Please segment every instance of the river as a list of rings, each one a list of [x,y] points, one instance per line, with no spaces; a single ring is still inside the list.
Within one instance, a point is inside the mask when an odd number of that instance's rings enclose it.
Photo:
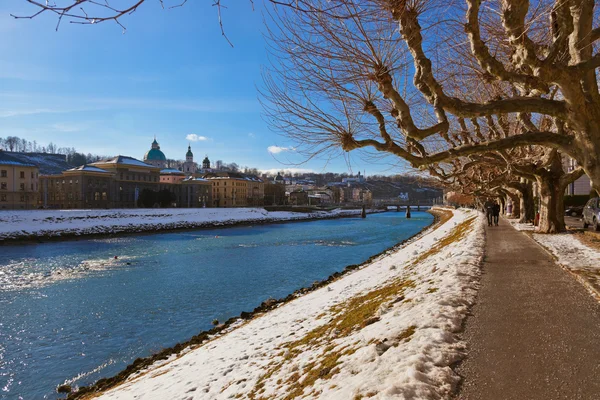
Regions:
[[[267,298],[281,298],[298,289],[323,279],[351,264],[357,264],[415,234],[433,221],[431,214],[413,211],[411,219],[405,219],[403,213],[389,212],[366,217],[274,224],[256,226],[97,238],[37,244],[0,245],[0,399],[39,399],[56,397],[55,389],[58,384],[86,385],[100,378],[114,375],[134,360],[186,340],[203,330],[210,329],[212,320],[223,321],[244,311],[250,311]]]

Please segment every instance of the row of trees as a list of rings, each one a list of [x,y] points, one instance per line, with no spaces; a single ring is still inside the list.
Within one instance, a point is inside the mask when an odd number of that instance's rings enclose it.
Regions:
[[[590,177],[595,189],[600,189],[600,97],[596,69],[600,66],[598,8],[593,0],[489,0],[440,1],[428,0],[299,0],[297,7],[272,7],[268,36],[274,62],[265,75],[266,88],[261,92],[272,129],[285,132],[309,155],[321,152],[363,150],[374,157],[379,153],[394,155],[418,169],[427,171],[453,190],[482,199],[488,197],[512,198],[518,204],[524,219],[533,219],[532,183],[537,183],[540,199],[540,232],[557,232],[565,230],[562,199],[567,185],[585,173]],[[565,160],[576,160],[576,166],[570,170],[565,169]]]
[[[26,139],[15,136],[8,136],[5,138],[0,137],[0,149],[13,152],[19,152],[57,154],[65,155],[68,163],[75,166],[83,165],[92,162],[98,161],[107,157],[92,154],[90,153],[86,154],[77,152],[75,148],[71,147],[59,147],[51,142],[46,145],[41,145],[36,142],[38,141],[30,141]]]

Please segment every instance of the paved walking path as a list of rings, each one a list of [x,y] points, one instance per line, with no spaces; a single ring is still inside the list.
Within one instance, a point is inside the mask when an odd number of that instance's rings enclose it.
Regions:
[[[560,268],[544,250],[525,234],[515,230],[505,221],[501,220],[500,227],[487,227],[486,255],[477,303],[466,323],[464,336],[469,346],[469,356],[456,370],[464,379],[457,399],[508,400],[600,399],[600,304],[572,277]]]

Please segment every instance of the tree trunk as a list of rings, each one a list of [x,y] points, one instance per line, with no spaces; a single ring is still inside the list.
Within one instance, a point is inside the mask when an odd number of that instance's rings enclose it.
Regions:
[[[522,223],[533,222],[535,217],[533,193],[532,186],[530,183],[524,183],[519,190],[519,194],[520,202],[519,206],[520,210],[520,217],[519,222]]]
[[[563,204],[564,188],[562,188],[557,179],[549,175],[542,177],[537,177],[540,193],[540,214],[538,230],[539,233],[558,233],[566,230],[564,219],[564,213],[562,210]]]

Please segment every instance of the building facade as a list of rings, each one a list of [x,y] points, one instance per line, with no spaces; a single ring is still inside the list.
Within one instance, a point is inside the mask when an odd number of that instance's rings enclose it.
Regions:
[[[188,177],[179,181],[175,184],[161,184],[160,189],[166,189],[175,195],[175,206],[179,208],[197,208],[212,207],[212,182],[202,178]]]
[[[40,177],[40,191],[41,203],[44,208],[69,209],[101,209],[112,208],[114,205],[114,197],[113,174],[105,170],[92,166],[83,166],[70,169],[58,175],[46,175]]]
[[[235,207],[258,206],[264,205],[264,183],[259,177],[247,176],[240,173],[232,172],[214,172],[201,175],[201,177],[212,183],[212,205],[215,207]]]
[[[570,195],[589,195],[592,188],[591,181],[588,176],[584,174],[584,175],[568,185],[565,194]],[[565,156],[563,159],[563,166],[567,172],[571,172],[578,166],[577,162],[573,159]]]
[[[24,209],[33,209],[38,207],[39,192],[38,189],[39,170],[37,165],[28,162],[24,162],[0,150],[0,209],[11,209],[15,210]]]

